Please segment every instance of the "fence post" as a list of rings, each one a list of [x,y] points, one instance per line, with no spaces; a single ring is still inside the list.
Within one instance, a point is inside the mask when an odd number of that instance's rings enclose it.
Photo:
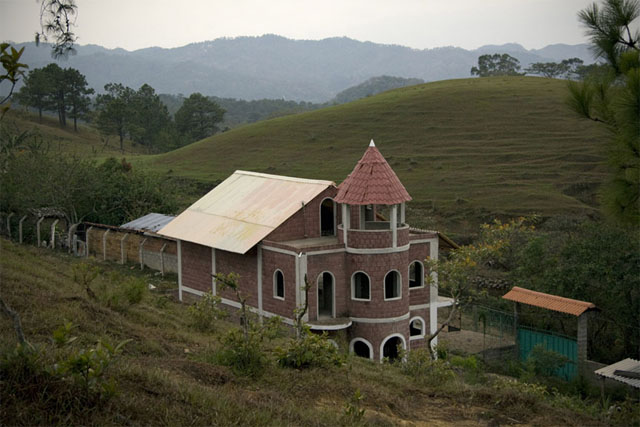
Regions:
[[[22,244],[23,240],[23,222],[27,217],[27,215],[25,215],[20,219],[19,224],[19,243]]]
[[[68,253],[71,253],[73,247],[73,251],[74,255],[77,255],[77,251],[75,245],[75,239],[72,238],[75,237],[75,233],[79,224],[80,223],[75,223],[77,224],[73,224],[69,227],[68,236],[68,241],[67,239],[68,247]]]
[[[164,276],[164,252],[167,246],[166,242],[161,248],[160,251],[160,263],[161,275]]]
[[[128,232],[127,234],[126,232],[123,237],[120,239],[121,259],[121,264],[125,264],[126,260],[125,241],[129,236]]]
[[[12,216],[14,216],[14,214],[12,211],[7,217],[7,228],[8,238],[11,239],[11,232],[10,221]]]
[[[57,224],[59,221],[59,219],[56,219],[53,223],[51,227],[51,237],[50,241],[51,245],[51,249],[55,249],[55,228]]]
[[[45,217],[43,215],[41,218],[40,216],[36,224],[37,238],[37,246],[40,247],[41,245],[40,226],[41,222],[43,221]]]
[[[107,260],[107,256],[106,243],[107,236],[110,231],[108,228],[103,235],[102,239],[103,249],[103,261],[105,261]]]
[[[144,261],[143,248],[147,240],[147,238],[144,238],[140,244],[139,249],[139,255],[140,267],[142,271],[144,267]]]

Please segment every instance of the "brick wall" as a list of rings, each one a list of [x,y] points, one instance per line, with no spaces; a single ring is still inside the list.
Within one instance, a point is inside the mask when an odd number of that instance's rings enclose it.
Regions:
[[[295,256],[263,249],[262,252],[262,266],[263,310],[277,314],[283,317],[289,318],[293,318],[293,311],[296,307],[296,270],[295,266],[296,260]],[[285,289],[284,295],[284,300],[274,297],[274,276],[276,268],[283,272]]]
[[[194,289],[204,292],[208,292],[212,290],[212,281],[211,274],[212,270],[211,259],[211,248],[193,243],[182,241],[181,244],[182,266],[182,285]]]
[[[302,207],[298,211],[275,230],[266,237],[266,240],[277,241],[281,241],[301,239],[307,237],[320,237],[320,206],[323,200],[328,197],[333,198],[337,193],[336,187],[329,187],[316,197],[303,208]],[[336,215],[338,219],[340,215]]]
[[[240,276],[238,282],[240,291],[247,297],[248,304],[254,307],[258,307],[257,280],[257,249],[254,247],[244,255],[216,249],[215,253],[216,267],[216,273],[227,274],[232,273],[236,273]],[[217,294],[224,298],[237,301],[235,294],[232,290],[228,289],[222,290],[218,289]],[[210,252],[208,257],[211,258]]]

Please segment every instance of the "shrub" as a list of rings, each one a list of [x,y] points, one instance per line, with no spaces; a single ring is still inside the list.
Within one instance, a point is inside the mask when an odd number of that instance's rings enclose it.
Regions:
[[[450,360],[450,365],[461,369],[464,375],[465,381],[471,383],[477,383],[483,379],[483,372],[477,358],[473,355],[467,357],[457,356],[453,356]]]
[[[283,349],[279,347],[275,349],[277,360],[280,366],[299,369],[314,367],[319,367],[340,366],[344,361],[334,344],[328,340],[326,332],[321,335],[311,333],[310,331],[304,331],[300,338],[290,340],[289,345]]]
[[[411,377],[416,381],[425,385],[439,385],[444,384],[455,378],[455,374],[451,369],[448,363],[443,359],[432,360],[430,353],[424,349],[416,349],[407,353],[401,365],[401,369],[403,373]]]
[[[193,327],[201,331],[210,331],[214,329],[215,320],[226,317],[227,313],[220,308],[221,298],[218,296],[212,294],[212,292],[207,292],[194,304],[188,308],[188,313],[191,319],[191,323]]]
[[[568,358],[554,351],[546,349],[541,343],[534,346],[529,355],[525,364],[526,370],[538,376],[552,376],[555,372],[569,361]]]

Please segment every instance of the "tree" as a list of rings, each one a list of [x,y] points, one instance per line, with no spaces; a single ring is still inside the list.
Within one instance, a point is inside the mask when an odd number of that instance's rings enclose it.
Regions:
[[[518,71],[521,69],[519,60],[505,53],[501,54],[496,54],[491,55],[487,54],[483,55],[478,58],[478,67],[471,67],[471,75],[478,75],[479,77],[498,76],[511,76],[524,75]]]
[[[154,146],[157,142],[159,134],[170,124],[171,120],[167,107],[163,104],[153,88],[147,84],[143,84],[139,89],[132,97],[130,107],[134,113],[131,118],[131,124],[130,131],[131,137],[135,142],[148,147]]]
[[[85,76],[77,70],[73,68],[68,68],[64,70],[65,87],[68,90],[67,101],[70,116],[74,121],[74,130],[77,131],[77,119],[86,117],[90,110],[91,100],[89,95],[94,93],[94,90],[88,86]]]
[[[48,95],[50,91],[51,83],[48,74],[41,68],[37,68],[30,71],[28,75],[24,78],[24,85],[16,94],[17,101],[22,105],[34,108],[38,110],[40,123],[42,120],[42,111],[46,109],[48,105]]]
[[[554,62],[542,63],[532,63],[529,68],[525,69],[525,72],[529,74],[540,75],[550,78],[557,78],[559,77],[570,78],[577,75],[577,69],[583,65],[583,61],[577,57],[563,60],[559,63]]]
[[[129,131],[131,118],[133,114],[132,107],[132,100],[135,95],[134,90],[119,83],[109,83],[104,86],[106,94],[98,95],[96,99],[97,123],[99,130],[105,134],[114,134],[118,135],[120,142],[120,150],[124,152],[124,139]]]
[[[181,108],[176,112],[175,117],[176,125],[179,133],[189,138],[190,142],[199,140],[215,134],[218,130],[217,124],[222,121],[225,111],[217,104],[199,93],[193,93],[190,97],[185,100]]]
[[[75,50],[73,46],[77,38],[71,28],[75,25],[75,16],[77,11],[77,7],[74,0],[41,0],[40,21],[41,31],[35,33],[36,46],[41,41],[48,41],[49,37],[54,39],[52,47],[52,56],[55,58],[65,57],[70,53],[74,54]]]
[[[481,274],[490,268],[504,273],[514,266],[516,249],[527,241],[527,236],[533,231],[534,227],[528,224],[529,220],[521,217],[505,223],[496,220],[491,224],[486,224],[482,226],[480,238],[476,244],[463,246],[449,253],[447,257],[437,260],[429,259],[425,260],[425,271],[431,272],[425,276],[425,282],[433,286],[437,276],[438,288],[445,294],[452,298],[453,302],[448,317],[427,339],[427,346],[434,360],[436,356],[431,343],[448,324],[454,319],[455,313],[478,297],[479,293],[475,286],[472,279]]]
[[[631,32],[632,24],[640,15],[640,2],[636,0],[605,0],[602,9],[596,3],[578,13],[578,17],[587,30],[593,52],[599,57],[607,61],[609,72],[591,76],[581,83],[573,83],[569,85],[570,95],[569,104],[572,109],[585,118],[602,123],[607,126],[611,134],[611,141],[609,149],[609,162],[612,171],[611,176],[603,191],[603,204],[607,212],[614,218],[622,223],[640,225],[640,31]]]

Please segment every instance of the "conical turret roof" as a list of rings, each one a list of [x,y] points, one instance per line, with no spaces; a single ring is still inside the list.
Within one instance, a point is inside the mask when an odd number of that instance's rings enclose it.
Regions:
[[[338,193],[334,200],[339,203],[344,203],[354,205],[361,205],[374,204],[387,205],[398,204],[412,199],[390,166],[375,146],[372,139],[370,145],[350,175],[340,184]]]

